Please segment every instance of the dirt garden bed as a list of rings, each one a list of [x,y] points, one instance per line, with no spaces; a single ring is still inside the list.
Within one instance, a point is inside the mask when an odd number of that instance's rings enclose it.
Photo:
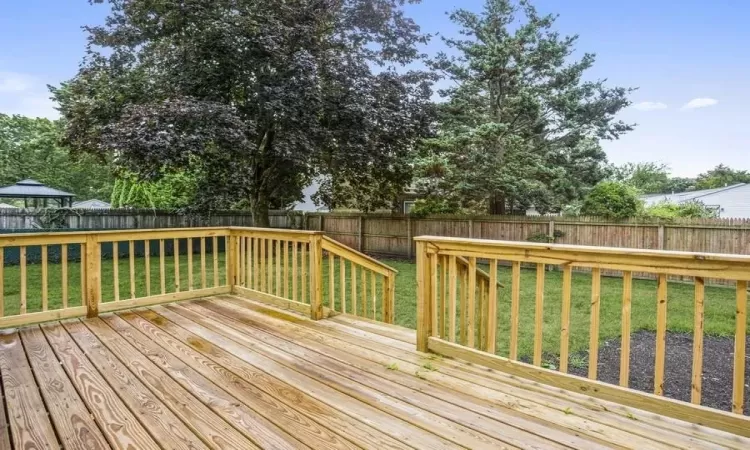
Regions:
[[[705,336],[704,341],[702,393],[702,405],[725,410],[731,410],[733,374],[734,340],[729,337],[717,337]],[[664,390],[665,396],[684,401],[690,401],[692,369],[692,335],[683,333],[668,333],[666,347],[665,377]],[[641,331],[631,334],[630,383],[631,388],[647,392],[654,392],[655,332]],[[603,342],[600,346],[598,361],[598,380],[614,384],[619,384],[620,350],[620,338]],[[588,354],[583,352],[571,355],[569,362],[569,372],[586,378],[588,371]],[[746,397],[745,414],[749,416],[750,412],[750,358],[745,358],[745,387]],[[750,348],[750,335],[747,339],[747,348]],[[548,360],[557,366],[558,361],[552,359]]]

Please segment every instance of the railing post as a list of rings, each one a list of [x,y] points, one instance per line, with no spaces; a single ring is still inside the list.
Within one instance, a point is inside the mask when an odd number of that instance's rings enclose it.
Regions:
[[[311,319],[315,320],[319,320],[323,318],[322,290],[323,276],[322,270],[323,256],[322,241],[323,237],[322,233],[311,234],[310,247],[310,301]]]
[[[422,241],[418,241],[416,245],[417,268],[417,351],[428,352],[428,341],[433,332],[432,327],[432,315],[433,303],[431,283],[432,277],[430,272],[431,266],[428,260],[427,247],[426,243]]]
[[[86,236],[85,251],[85,273],[80,274],[85,280],[87,317],[92,318],[98,316],[98,312],[101,293],[101,256],[100,247],[95,234],[89,234]]]
[[[232,293],[234,293],[237,282],[236,278],[237,270],[236,266],[239,255],[237,247],[239,241],[236,235],[237,231],[231,230],[228,239],[228,247],[226,250],[226,261],[227,281],[230,287]]]
[[[383,321],[390,324],[394,323],[395,313],[395,272],[389,272],[389,274],[383,278],[383,306],[384,312],[383,317]]]

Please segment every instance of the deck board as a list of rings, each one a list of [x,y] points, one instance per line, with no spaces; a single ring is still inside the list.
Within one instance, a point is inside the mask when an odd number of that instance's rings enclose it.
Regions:
[[[290,312],[242,298],[226,295],[109,314],[96,318],[58,322],[0,333],[0,369],[5,407],[0,413],[0,426],[6,410],[8,427],[0,431],[0,450],[15,448],[222,449],[236,448],[325,449],[571,448],[576,449],[611,448],[750,448],[749,439],[537,383],[461,361],[416,352],[414,331],[347,316],[314,322]]]

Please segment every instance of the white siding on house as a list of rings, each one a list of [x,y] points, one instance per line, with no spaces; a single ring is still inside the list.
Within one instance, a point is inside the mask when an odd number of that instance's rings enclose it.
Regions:
[[[744,185],[696,198],[707,205],[718,205],[720,208],[720,218],[750,218],[750,184],[744,184]]]

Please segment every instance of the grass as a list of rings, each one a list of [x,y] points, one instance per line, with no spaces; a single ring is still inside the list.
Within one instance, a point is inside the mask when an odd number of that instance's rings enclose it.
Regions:
[[[572,355],[588,348],[589,330],[590,274],[574,273],[573,277],[570,322],[570,351]],[[705,331],[709,335],[734,336],[735,292],[733,288],[706,286]],[[559,351],[562,272],[550,271],[545,276],[543,351],[548,355],[557,355]],[[387,264],[399,270],[396,280],[396,323],[409,328],[416,328],[416,264],[400,260],[383,260]],[[533,350],[536,270],[522,270],[519,328],[519,357],[530,357]],[[618,278],[603,277],[601,285],[600,339],[611,339],[620,336],[622,281]],[[668,289],[668,330],[680,332],[691,332],[693,325],[693,284],[670,282]],[[632,316],[632,330],[654,330],[656,325],[656,282],[649,280],[633,280]],[[498,271],[500,281],[507,286],[498,292],[497,353],[507,357],[510,332],[510,268],[500,267]],[[17,314],[19,310],[20,267],[6,266],[4,272],[4,285],[5,315]],[[27,268],[27,312],[41,311],[41,265],[31,263]],[[49,264],[49,309],[61,308],[61,265]],[[81,305],[80,278],[80,263],[71,261],[68,265],[69,306]],[[113,263],[109,259],[102,262],[102,301],[113,301]],[[119,261],[120,300],[130,298],[129,260],[121,257]],[[136,297],[146,296],[145,274],[145,258],[135,258],[135,280]],[[161,293],[158,255],[150,258],[150,289],[152,296]],[[173,256],[165,256],[165,283],[167,292],[175,291],[174,262]],[[188,290],[188,267],[186,254],[180,254],[180,290]],[[329,298],[328,258],[324,258],[323,271],[323,303],[328,306]],[[200,255],[193,255],[193,287],[200,288]],[[213,258],[210,252],[206,255],[207,287],[214,286]],[[336,310],[340,309],[340,274],[337,259],[334,276]],[[224,254],[219,252],[219,285],[225,284]],[[346,294],[350,297],[351,271],[347,265],[346,276]],[[376,288],[376,298],[381,299],[382,287],[378,281]],[[361,275],[357,280],[358,296],[361,295]],[[382,317],[381,305],[378,304],[377,318]],[[351,299],[346,310],[351,313]],[[359,300],[358,308],[361,314],[362,304]],[[370,293],[370,282],[368,278],[367,288]]]

